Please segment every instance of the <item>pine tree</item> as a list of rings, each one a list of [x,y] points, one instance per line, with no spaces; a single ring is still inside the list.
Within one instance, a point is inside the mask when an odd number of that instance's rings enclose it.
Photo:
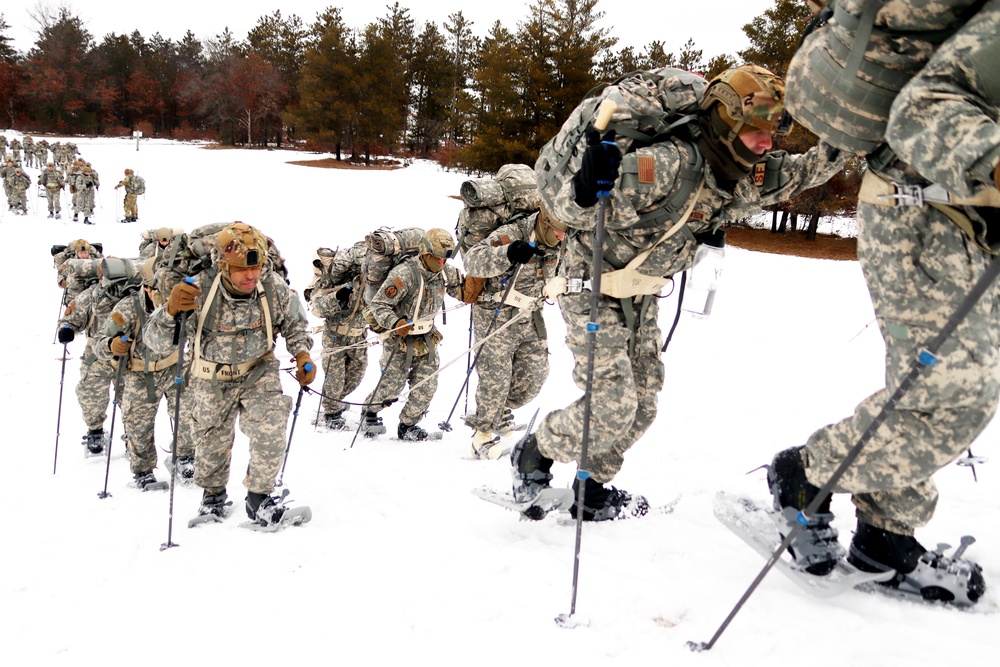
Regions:
[[[449,106],[453,93],[454,69],[444,36],[434,22],[428,22],[418,38],[411,66],[411,95],[414,113],[411,141],[411,149],[419,146],[424,155],[439,147],[446,134],[449,115]]]

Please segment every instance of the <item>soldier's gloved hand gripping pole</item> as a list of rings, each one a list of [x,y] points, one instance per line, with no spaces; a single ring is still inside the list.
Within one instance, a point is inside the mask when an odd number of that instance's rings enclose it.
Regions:
[[[591,414],[591,398],[595,359],[596,337],[599,330],[598,319],[605,232],[605,223],[608,201],[617,176],[621,153],[614,141],[614,130],[610,131],[601,138],[600,134],[606,127],[617,107],[614,101],[606,98],[601,104],[587,138],[588,144],[580,171],[573,179],[577,203],[588,200],[592,188],[599,205],[591,267],[590,321],[587,325],[587,370],[583,409],[583,425],[581,453],[576,477],[580,480],[576,501],[578,509],[583,507],[585,483],[590,474],[587,469]],[[558,625],[565,627],[574,627],[578,624],[573,618],[576,606],[579,569],[579,558],[582,535],[583,511],[578,511],[576,520],[574,560],[571,605],[569,614],[560,614],[555,620]]]
[[[300,388],[295,405],[291,427],[289,433],[288,440],[281,469],[275,484],[276,487],[281,487],[283,482],[283,476],[287,461],[298,415],[304,393],[312,379],[311,377],[307,382],[305,379],[300,380]],[[302,369],[307,373],[311,373],[315,370],[315,366],[311,360],[306,362],[302,365]]]
[[[184,358],[184,350],[186,343],[186,321],[190,310],[179,310],[175,316],[174,343],[177,347],[178,354],[176,363],[174,380],[176,388],[174,429],[171,448],[171,478],[168,523],[168,540],[160,545],[160,551],[180,545],[172,542],[172,532],[174,497],[176,485],[177,461],[177,446],[181,420],[180,403],[184,382],[183,374]],[[183,283],[193,286],[195,281],[192,277],[186,277]]]

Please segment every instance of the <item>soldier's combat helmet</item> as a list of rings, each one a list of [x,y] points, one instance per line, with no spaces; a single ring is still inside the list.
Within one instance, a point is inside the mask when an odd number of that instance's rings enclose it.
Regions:
[[[451,235],[447,230],[440,228],[432,228],[426,232],[424,236],[419,243],[419,251],[420,255],[429,254],[444,260],[449,259],[454,256],[455,248],[455,243]]]
[[[568,228],[565,224],[551,216],[547,209],[543,205],[538,212],[534,229],[536,236],[540,242],[549,247],[553,248],[558,246],[561,240],[557,233],[565,234]]]
[[[218,234],[216,240],[218,255],[218,262],[220,269],[228,273],[233,268],[240,268],[263,267],[267,259],[268,253],[268,245],[267,238],[257,229],[242,222],[235,222],[222,229]]]
[[[785,87],[782,79],[764,68],[754,65],[743,65],[727,70],[710,81],[700,106],[706,114],[702,124],[712,144],[721,149],[721,155],[716,155],[711,148],[706,152],[706,157],[714,169],[725,179],[736,178],[749,173],[750,169],[760,160],[760,156],[749,149],[738,139],[739,135],[760,131],[779,132],[784,109]],[[719,157],[726,158],[730,165],[719,164]]]

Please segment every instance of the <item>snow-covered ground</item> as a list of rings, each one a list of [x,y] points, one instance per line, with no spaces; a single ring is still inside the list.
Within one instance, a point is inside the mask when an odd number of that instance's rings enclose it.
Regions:
[[[692,654],[684,643],[709,640],[764,562],[714,519],[712,499],[721,488],[768,500],[761,466],[779,449],[801,443],[817,427],[847,415],[858,401],[882,385],[882,344],[857,263],[811,260],[730,249],[714,312],[707,321],[684,317],[664,360],[668,374],[656,423],[630,452],[616,485],[646,495],[655,507],[677,501],[673,512],[584,528],[576,615],[590,626],[564,630],[552,621],[571,607],[574,531],[551,517],[534,524],[470,494],[477,486],[509,487],[509,462],[469,460],[469,430],[459,424],[438,443],[351,440],[352,434],[314,432],[315,397],[303,400],[283,480],[296,501],[313,507],[312,523],[273,535],[242,530],[238,513],[223,524],[187,529],[201,494],[195,487],[176,488],[172,537],[179,547],[161,551],[170,520],[169,493],[135,491],[116,436],[106,499],[97,498],[105,479],[105,459],[84,459],[79,441],[84,430],[74,393],[83,341],[72,342],[63,389],[61,435],[56,433],[61,347],[52,343],[60,295],[48,248],[82,237],[103,243],[107,255],[133,256],[143,229],[244,220],[272,236],[288,262],[293,288],[308,285],[314,248],[346,246],[380,225],[454,228],[462,176],[421,161],[397,171],[330,170],[288,165],[304,155],[281,151],[212,150],[176,142],[86,139],[76,141],[102,177],[96,226],[45,219],[44,199],[32,197],[27,218],[3,211],[0,238],[5,257],[0,402],[3,406],[5,501],[0,580],[0,665],[378,665],[408,663],[449,665],[755,665],[919,665],[982,664],[995,659],[1000,556],[998,463],[979,465],[977,485],[968,469],[951,465],[936,476],[942,495],[937,515],[917,536],[929,547],[971,533],[979,539],[967,554],[982,564],[990,589],[975,610],[961,611],[851,591],[830,601],[809,597],[776,571],[768,576],[710,653]],[[541,397],[517,413],[521,422],[577,397],[559,311],[548,307],[552,371]],[[121,192],[112,189],[128,166],[148,182],[137,224],[116,224]],[[425,426],[431,428],[447,416],[465,376],[464,359],[444,371]],[[448,315],[442,359],[460,357],[467,344],[468,314],[459,309]],[[238,434],[229,493],[239,507],[248,445]],[[833,507],[845,545],[855,524],[849,499],[837,496]],[[991,426],[972,448],[977,455],[996,456],[997,429]],[[378,348],[371,348],[369,374],[353,399],[361,400],[377,380]],[[169,425],[163,410],[157,420],[158,445],[169,447]],[[556,464],[556,484],[570,484],[572,467]],[[676,300],[661,301],[664,328],[672,321]],[[395,429],[398,404],[384,411],[389,430]],[[286,393],[296,396],[297,384],[285,376]],[[51,471],[58,436],[58,471]]]

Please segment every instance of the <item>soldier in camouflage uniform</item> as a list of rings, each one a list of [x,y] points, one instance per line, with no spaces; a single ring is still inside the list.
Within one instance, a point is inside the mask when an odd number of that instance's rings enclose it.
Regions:
[[[910,33],[894,41],[886,57],[896,65],[899,53],[931,53],[931,49],[899,48],[921,38],[919,29],[941,31],[965,24],[935,52],[890,104],[884,145],[870,153],[858,205],[858,253],[886,348],[886,387],[861,402],[852,416],[814,432],[804,445],[777,453],[767,475],[777,506],[799,511],[809,505],[909,373],[920,352],[938,333],[996,256],[1000,230],[1000,88],[985,73],[996,67],[997,37],[1000,32],[1000,1],[990,0],[966,23],[970,1],[945,3],[923,13],[907,2],[890,3],[876,18],[876,35],[889,22]],[[937,357],[891,409],[856,461],[837,482],[832,491],[852,494],[858,522],[847,560],[866,572],[894,570],[899,574],[886,584],[911,593],[961,604],[974,604],[986,590],[981,567],[968,560],[930,557],[913,532],[932,518],[939,495],[931,475],[960,456],[994,417],[1000,392],[1000,333],[996,311],[1000,289],[995,283],[938,350]],[[807,570],[819,575],[832,569],[844,552],[834,531],[823,540],[827,548]],[[832,521],[828,495],[808,525]],[[835,97],[827,112],[834,114],[841,102]],[[941,597],[942,589],[955,598]]]
[[[135,175],[132,169],[128,168],[124,170],[124,178],[114,187],[117,189],[124,187],[125,191],[123,205],[125,223],[137,221],[138,210],[137,205],[137,197],[140,193],[140,187],[141,179]]]
[[[13,205],[11,201],[11,188],[8,182],[8,178],[13,176],[16,168],[12,157],[8,157],[2,167],[0,167],[0,180],[3,184],[5,197],[8,203],[8,210],[13,210]]]
[[[603,137],[581,117],[585,111],[592,115],[603,99],[613,99],[619,110],[612,119],[635,129],[630,109],[663,107],[656,88],[642,74],[606,88],[598,97],[583,101],[554,139],[542,149],[536,168],[542,197],[553,216],[572,228],[562,245],[558,275],[569,283],[568,289],[554,290],[567,328],[567,343],[575,358],[574,380],[581,389],[587,386],[588,323],[591,319],[589,290],[599,193],[609,192],[601,295],[598,302],[589,438],[589,477],[584,483],[584,520],[616,519],[623,511],[642,511],[639,499],[607,485],[623,465],[625,452],[643,435],[655,418],[664,372],[659,353],[658,294],[671,275],[691,267],[698,240],[715,234],[722,223],[746,217],[827,180],[842,168],[845,158],[823,143],[802,155],[768,154],[783,111],[783,82],[765,69],[749,65],[728,70],[707,85],[700,77],[675,90],[689,98],[700,133],[675,132],[663,140],[621,156],[621,148],[631,144],[611,131]],[[513,451],[516,500],[529,501],[548,485],[552,461],[579,462],[581,449],[584,401],[582,397],[565,408],[546,414],[537,433],[529,435]],[[652,74],[669,91],[693,75],[667,68]],[[551,169],[565,155],[570,155],[565,171]],[[618,282],[618,289],[616,297],[607,294]],[[544,516],[544,511],[531,512],[529,518]],[[585,281],[580,290],[573,281]]]
[[[10,141],[9,146],[10,151],[13,159],[15,163],[19,163],[22,161],[21,156],[21,150],[22,146],[20,140],[15,138]]]
[[[115,360],[126,365],[122,380],[122,420],[130,454],[130,466],[137,488],[143,489],[156,481],[153,471],[157,463],[157,450],[154,438],[155,417],[162,398],[166,398],[168,412],[173,424],[179,428],[177,435],[177,469],[182,479],[191,479],[194,475],[194,450],[190,430],[190,420],[186,418],[188,396],[181,392],[181,419],[175,414],[176,368],[178,354],[175,347],[167,356],[155,355],[143,342],[143,326],[162,299],[154,288],[153,260],[148,260],[141,267],[142,288],[119,301],[95,338],[93,348],[98,358],[106,361]],[[188,357],[181,376],[187,376],[191,361]]]
[[[61,219],[61,195],[65,185],[65,180],[59,172],[55,170],[53,163],[48,163],[39,176],[39,182],[45,189],[48,206],[48,218]]]
[[[25,156],[25,166],[30,167],[35,167],[35,156],[34,147],[35,149],[34,139],[30,136],[26,135],[23,142],[23,148]],[[41,164],[36,166],[41,166]]]
[[[324,379],[321,404],[326,427],[333,430],[342,430],[347,427],[343,413],[348,407],[340,400],[355,390],[363,379],[367,366],[366,324],[363,316],[362,299],[363,262],[369,249],[363,241],[349,248],[318,260],[320,273],[313,287],[307,291],[307,298],[314,314],[325,319],[322,343]]]
[[[216,237],[213,266],[188,282],[179,282],[172,288],[168,302],[153,312],[144,330],[144,340],[154,356],[171,353],[176,316],[183,311],[193,313],[186,321],[186,333],[192,355],[187,404],[191,410],[180,418],[190,420],[191,437],[196,449],[195,483],[204,489],[199,515],[228,515],[227,491],[236,418],[250,442],[250,460],[244,484],[247,488],[246,510],[249,517],[264,526],[279,523],[285,509],[278,497],[271,495],[284,455],[286,426],[292,403],[282,392],[274,346],[279,332],[298,366],[297,379],[303,387],[315,378],[315,367],[308,353],[313,343],[299,296],[269,267],[267,239],[259,230],[239,221],[224,228]]]
[[[95,348],[95,338],[118,301],[139,286],[135,282],[123,281],[114,282],[105,277],[81,292],[70,302],[59,321],[58,342],[65,344],[73,341],[77,332],[87,332],[87,343],[81,361],[81,376],[76,388],[76,393],[88,432],[83,439],[91,454],[100,454],[103,450],[105,439],[103,425],[107,417],[107,408],[110,401],[110,389],[115,380],[117,364],[99,356]]]
[[[76,210],[73,220],[78,220],[78,213],[83,213],[84,217],[84,224],[93,224],[89,218],[94,214],[95,193],[100,184],[97,174],[88,166],[85,163],[80,169],[79,173],[75,175],[73,182],[76,190]]]
[[[6,160],[6,155],[8,143],[8,140],[5,134],[0,133],[0,160]]]
[[[371,321],[384,333],[384,347],[380,365],[382,375],[379,385],[367,398],[363,427],[368,435],[385,432],[381,418],[377,413],[400,395],[406,383],[420,386],[411,391],[400,414],[397,435],[400,439],[419,441],[428,439],[428,432],[416,425],[424,416],[436,390],[439,361],[436,348],[442,337],[434,325],[435,314],[440,310],[446,292],[455,298],[462,300],[464,278],[457,269],[446,262],[454,255],[455,242],[446,230],[434,228],[427,231],[420,243],[419,254],[403,261],[390,271],[369,305]]]
[[[546,330],[538,302],[544,287],[555,275],[559,243],[565,236],[566,226],[555,220],[544,210],[502,225],[464,254],[465,269],[469,276],[487,279],[473,309],[473,328],[477,342],[491,336],[478,350],[476,365],[478,380],[476,392],[476,412],[465,416],[465,423],[473,428],[472,453],[478,459],[497,459],[505,452],[499,438],[510,433],[514,422],[513,411],[536,397],[547,379],[549,371]],[[500,329],[517,316],[520,320],[505,329]]]
[[[7,184],[9,185],[10,191],[8,198],[9,209],[15,212],[19,212],[23,215],[27,215],[27,200],[26,193],[31,184],[31,179],[20,167],[16,167],[13,172],[7,176]]]
[[[36,142],[34,150],[37,164],[40,168],[48,163],[48,144],[47,140],[43,139],[37,142]]]

